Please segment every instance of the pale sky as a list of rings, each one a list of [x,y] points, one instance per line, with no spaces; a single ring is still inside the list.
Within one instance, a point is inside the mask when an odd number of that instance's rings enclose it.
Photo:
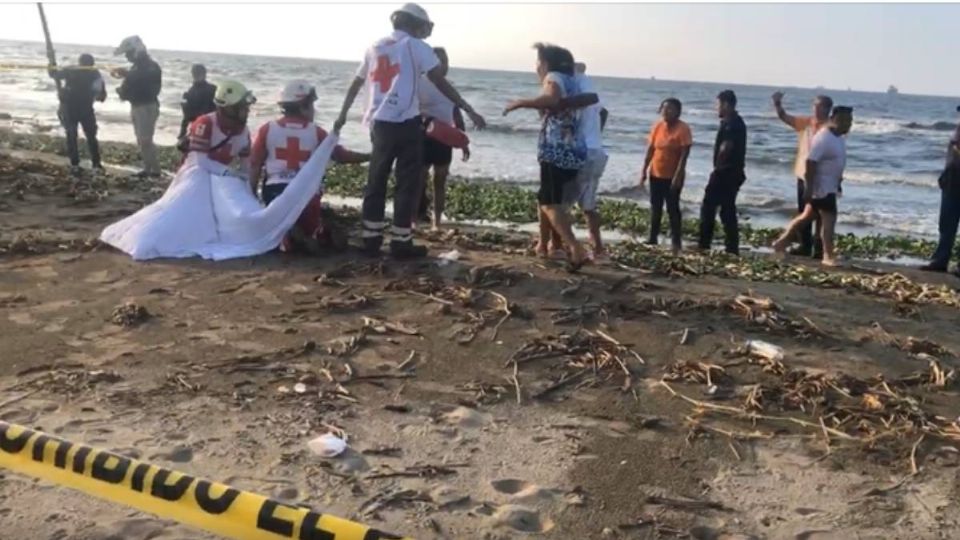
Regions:
[[[568,47],[594,74],[679,80],[837,88],[882,91],[894,83],[902,92],[954,96],[960,94],[960,70],[956,66],[960,4],[435,4],[423,2],[436,26],[430,44],[446,46],[454,66],[529,71],[534,64],[533,41],[547,41]],[[115,45],[128,34],[139,34],[150,48],[302,57],[359,61],[367,45],[390,31],[389,15],[401,2],[385,4],[51,4],[46,6],[54,42]],[[43,40],[35,4],[4,4],[0,6],[0,39]]]

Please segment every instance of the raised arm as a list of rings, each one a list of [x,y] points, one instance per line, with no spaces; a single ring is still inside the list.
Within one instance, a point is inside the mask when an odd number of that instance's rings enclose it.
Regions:
[[[796,118],[786,112],[782,104],[783,92],[777,91],[772,96],[773,103],[778,116],[781,121],[795,129],[796,129]]]

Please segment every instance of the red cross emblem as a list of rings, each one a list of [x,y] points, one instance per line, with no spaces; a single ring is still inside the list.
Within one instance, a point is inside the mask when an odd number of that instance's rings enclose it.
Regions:
[[[380,93],[386,93],[390,88],[393,81],[400,72],[399,64],[390,64],[389,56],[385,55],[380,55],[377,59],[377,64],[375,69],[370,75],[370,79],[374,82],[379,85]]]
[[[299,170],[302,163],[309,159],[311,154],[309,151],[300,149],[300,139],[296,137],[288,137],[286,141],[287,146],[284,148],[276,148],[275,152],[277,160],[286,160],[286,165],[288,170],[295,171]]]

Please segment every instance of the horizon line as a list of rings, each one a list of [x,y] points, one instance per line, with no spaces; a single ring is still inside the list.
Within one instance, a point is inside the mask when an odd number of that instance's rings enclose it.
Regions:
[[[779,89],[796,89],[818,91],[823,90],[839,92],[846,92],[884,95],[889,92],[878,90],[863,90],[850,87],[846,89],[821,86],[810,87],[794,85],[776,85],[768,83],[743,83],[724,81],[664,79],[651,75],[647,77],[599,74],[595,74],[591,77],[636,81],[648,81],[718,85]],[[255,54],[238,52],[222,52],[182,49],[148,48],[159,52],[176,53],[181,52],[198,54],[211,54],[257,58],[272,58],[288,60],[309,60],[348,63],[359,63],[352,60],[345,59],[306,57],[308,56]],[[490,68],[451,66],[451,69],[473,71],[511,73],[527,73],[529,71],[503,68],[497,69]],[[897,91],[897,95],[913,97],[950,99],[960,99],[956,96],[936,94],[901,92]],[[0,38],[0,43],[24,43],[37,44],[45,47],[45,42],[34,40],[21,40]],[[81,47],[88,46],[108,48],[115,48],[114,46],[89,43],[79,43],[61,42],[62,45]],[[896,87],[895,83],[890,86]]]

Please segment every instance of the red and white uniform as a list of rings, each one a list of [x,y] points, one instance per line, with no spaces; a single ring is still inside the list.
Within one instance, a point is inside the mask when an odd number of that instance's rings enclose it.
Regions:
[[[441,63],[433,50],[427,43],[400,30],[396,30],[389,36],[382,39],[369,48],[362,63],[356,73],[356,77],[366,80],[366,105],[363,120],[364,125],[369,127],[374,121],[401,123],[420,115],[419,89],[421,77]]]
[[[258,130],[254,141],[252,153],[252,170],[257,171],[264,167],[266,174],[266,185],[289,183],[318,146],[324,141],[328,134],[324,129],[314,123],[301,118],[291,117],[283,117],[263,124]],[[335,161],[344,161],[346,149],[339,145],[334,150],[331,158]]]
[[[249,170],[251,150],[251,139],[249,129],[244,126],[241,131],[229,132],[222,127],[218,114],[213,112],[199,117],[192,122],[188,131],[188,154],[185,163],[197,164],[215,174],[222,174],[236,164],[245,173]]]

